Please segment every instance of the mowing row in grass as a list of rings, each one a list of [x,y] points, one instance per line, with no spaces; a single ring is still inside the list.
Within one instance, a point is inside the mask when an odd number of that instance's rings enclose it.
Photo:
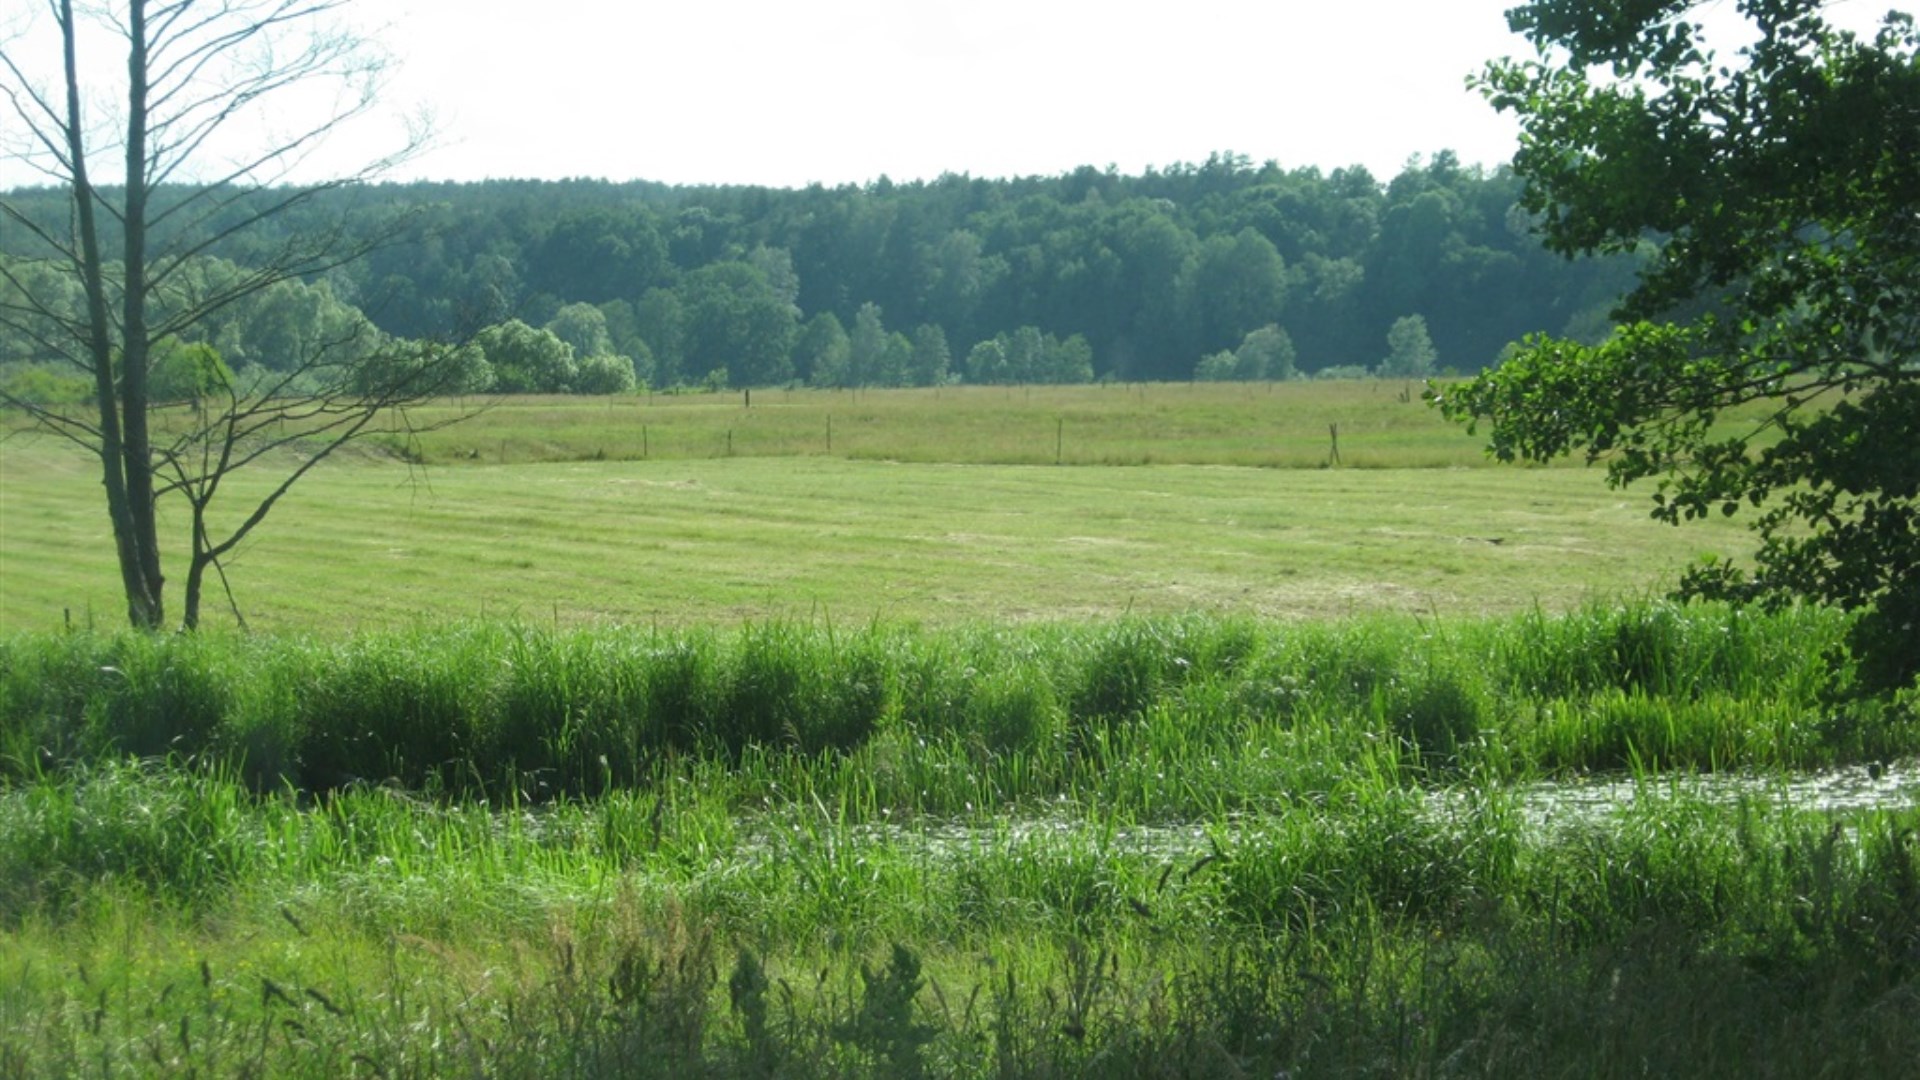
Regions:
[[[1643,594],[1664,586],[1697,554],[1742,555],[1752,542],[1736,524],[1715,522],[1679,530],[1648,520],[1644,505],[1585,470],[1277,470],[1184,466],[1078,469],[740,457],[732,460],[580,463],[420,470],[373,462],[323,469],[303,482],[256,539],[226,562],[227,578],[251,628],[277,632],[328,632],[502,616],[567,624],[727,625],[769,619],[951,623],[1213,612],[1313,620],[1383,612],[1436,612],[1452,617],[1571,607],[1595,597]],[[121,608],[110,534],[87,460],[54,442],[17,440],[0,449],[0,629],[117,623]]]

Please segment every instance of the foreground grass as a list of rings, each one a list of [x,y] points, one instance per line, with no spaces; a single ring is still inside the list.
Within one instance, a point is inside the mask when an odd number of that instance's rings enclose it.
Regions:
[[[1916,753],[1920,727],[1903,707],[1837,709],[1822,697],[1844,620],[1815,610],[1769,616],[1644,604],[1479,621],[1376,619],[1332,626],[1195,617],[1013,627],[585,631],[493,624],[337,638],[15,634],[0,653],[0,1076],[821,1076],[1902,1075],[1920,1050],[1920,819],[1911,809],[1838,811],[1753,795],[1713,802],[1665,785],[1662,771],[1740,768],[1761,773]],[[1643,777],[1631,802],[1609,813],[1532,814],[1513,783],[1605,768]]]
[[[1039,830],[975,820],[947,830],[854,828],[825,809],[777,799],[752,817],[619,795],[533,813],[438,807],[379,789],[350,793],[308,811],[218,778],[113,767],[0,792],[6,892],[0,895],[0,1075],[547,1076],[815,1076],[1908,1075],[1920,1044],[1920,876],[1913,812],[1832,816],[1752,803],[1729,809],[1648,795],[1619,819],[1545,831],[1528,828],[1494,791],[1449,818],[1394,790],[1356,784],[1337,799],[1264,822],[1196,821],[1197,845],[1141,844],[1094,807],[1077,807]],[[19,853],[53,849],[62,871],[22,879]]]

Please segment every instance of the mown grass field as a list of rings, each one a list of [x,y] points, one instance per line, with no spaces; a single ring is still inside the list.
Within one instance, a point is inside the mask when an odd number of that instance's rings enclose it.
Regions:
[[[1368,380],[1349,382],[1131,384],[853,391],[769,390],[605,398],[586,403],[569,397],[447,402],[415,412],[420,427],[480,404],[485,410],[472,420],[413,439],[386,440],[387,449],[430,462],[511,462],[560,459],[696,459],[731,456],[826,457],[927,463],[1120,465],[1203,464],[1313,469],[1331,461],[1337,426],[1339,461],[1352,468],[1472,466],[1484,462],[1476,443],[1446,425],[1421,399],[1422,385]]]
[[[1386,383],[1228,387],[986,389],[852,394],[761,392],[750,411],[735,396],[553,402],[509,400],[410,448],[417,465],[372,452],[324,467],[302,483],[228,568],[248,623],[263,630],[333,630],[485,616],[581,623],[722,624],[769,618],[952,623],[1209,611],[1304,619],[1399,611],[1470,617],[1657,591],[1691,558],[1745,553],[1750,543],[1737,520],[1678,530],[1648,520],[1645,492],[1608,490],[1599,469],[1490,466],[1474,441]],[[17,433],[0,446],[0,628],[47,629],[71,620],[111,626],[120,617],[110,540],[92,463],[64,443]],[[745,432],[816,430],[840,408],[834,455],[793,440],[754,443]],[[1065,445],[1086,447],[1051,465],[1055,416],[1074,415]],[[1322,468],[1329,441],[1322,416],[1340,416],[1342,467]],[[636,425],[649,428],[653,457],[621,451]],[[242,473],[233,484],[234,506],[263,482]],[[723,453],[727,425],[735,425],[735,455]]]
[[[1337,436],[1338,464],[1351,469],[1473,467],[1489,464],[1480,443],[1445,421],[1423,401],[1421,383],[1361,380],[1241,384],[1197,383],[880,390],[769,390],[603,398],[525,397],[442,402],[412,413],[413,427],[428,428],[454,415],[475,414],[458,425],[380,441],[386,452],[430,463],[494,463],[560,460],[704,459],[719,457],[831,457],[923,463],[1121,465],[1186,464],[1315,469],[1333,463]],[[1729,432],[1748,428],[1760,409],[1749,407],[1726,413],[1719,422]]]
[[[229,569],[253,631],[144,636],[120,632],[102,511],[84,457],[19,434],[0,444],[0,1078],[222,1075],[329,1077],[1195,1077],[1912,1075],[1920,1049],[1920,729],[1911,701],[1842,701],[1844,614],[1810,609],[1764,614],[1649,600],[1689,557],[1745,551],[1738,520],[1672,530],[1646,520],[1645,493],[1608,491],[1597,469],[1503,469],[1392,386],[1358,385],[850,394],[503,403],[464,425],[371,448],[311,476]],[[1792,795],[1787,780],[1817,769],[1872,797],[1844,804]],[[1578,799],[1595,776],[1627,783],[1612,805]],[[1327,424],[1341,424],[1341,465],[1327,468]]]

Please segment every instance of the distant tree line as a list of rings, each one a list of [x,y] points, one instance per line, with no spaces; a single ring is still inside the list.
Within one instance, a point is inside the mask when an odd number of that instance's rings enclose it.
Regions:
[[[270,256],[280,236],[345,213],[371,233],[408,214],[416,239],[302,282],[285,282],[246,299],[197,332],[235,373],[299,353],[301,340],[453,339],[468,343],[469,391],[603,393],[652,387],[799,384],[833,387],[1122,380],[1265,379],[1370,373],[1402,378],[1487,368],[1513,340],[1537,330],[1597,341],[1613,298],[1630,286],[1639,259],[1628,254],[1568,263],[1541,247],[1511,172],[1465,167],[1444,151],[1381,183],[1362,168],[1287,170],[1230,154],[1133,176],[1087,168],[1056,176],[993,181],[949,174],[934,181],[796,190],[575,181],[387,184],[331,191],[209,250],[201,274],[229,274]],[[0,334],[0,362],[40,359],[33,333],[16,327]],[[13,192],[14,203],[56,222],[66,204],[53,190]],[[3,235],[0,252],[22,276],[34,270]]]

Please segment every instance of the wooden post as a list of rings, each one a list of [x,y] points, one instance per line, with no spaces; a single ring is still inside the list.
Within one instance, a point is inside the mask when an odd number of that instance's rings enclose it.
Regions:
[[[1064,418],[1057,418],[1056,425],[1056,465],[1062,464],[1063,452],[1063,438]]]
[[[1329,465],[1341,464],[1338,442],[1338,426],[1336,422],[1329,425],[1331,443]]]

